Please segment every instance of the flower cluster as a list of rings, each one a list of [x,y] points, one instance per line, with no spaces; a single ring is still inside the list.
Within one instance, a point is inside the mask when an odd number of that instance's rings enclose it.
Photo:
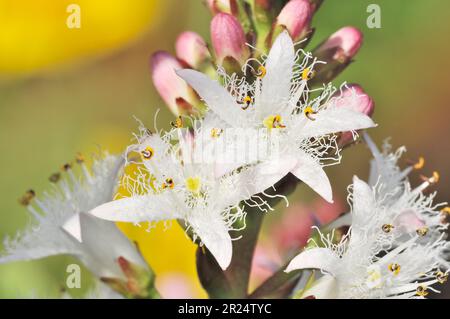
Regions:
[[[362,33],[354,27],[343,27],[310,52],[305,49],[313,34],[312,19],[322,0],[257,0],[253,1],[211,0],[206,3],[214,16],[211,22],[211,49],[200,35],[190,31],[181,33],[175,44],[176,57],[167,52],[156,52],[150,60],[153,83],[159,94],[176,117],[168,131],[150,130],[141,124],[133,145],[128,146],[121,156],[105,155],[95,161],[91,173],[78,157],[83,177],[79,178],[70,165],[65,166],[66,180],[58,174],[51,176],[56,191],[39,200],[31,189],[21,200],[35,219],[36,225],[6,244],[7,255],[0,257],[0,262],[38,258],[58,254],[71,254],[78,258],[108,287],[128,298],[158,298],[159,294],[154,287],[154,274],[139,252],[117,228],[114,222],[148,223],[177,220],[191,240],[199,245],[197,265],[200,279],[210,296],[248,297],[248,279],[251,266],[242,252],[252,255],[264,212],[274,209],[280,199],[287,200],[287,186],[304,183],[325,200],[328,213],[306,213],[294,230],[277,230],[280,242],[300,236],[295,243],[283,244],[291,252],[300,248],[309,236],[313,236],[307,248],[290,262],[286,270],[290,275],[272,280],[284,284],[283,280],[299,280],[299,269],[321,269],[320,279],[315,273],[299,291],[274,288],[267,295],[264,284],[250,296],[314,297],[357,298],[426,296],[434,283],[446,281],[448,265],[442,215],[424,191],[440,177],[436,173],[415,189],[407,181],[408,173],[423,166],[423,160],[402,171],[396,165],[403,149],[391,154],[387,148],[381,153],[363,130],[377,126],[371,118],[375,103],[358,84],[345,84],[337,87],[330,82],[350,64],[362,43]],[[342,149],[354,143],[362,132],[374,156],[369,184],[354,177],[351,212],[333,221],[338,214],[332,210],[333,197],[332,186],[324,167],[341,163]],[[332,221],[314,236],[309,230],[312,225],[325,226],[314,219]],[[271,272],[270,276],[284,275],[285,266]],[[112,290],[99,285],[98,294],[108,294]],[[237,295],[233,285],[243,287],[244,294]],[[118,184],[127,192],[118,196],[116,190]],[[335,228],[346,234],[336,240]]]
[[[445,204],[432,204],[435,194],[427,195],[423,192],[438,180],[437,172],[414,189],[406,177],[413,169],[421,167],[423,159],[402,171],[397,165],[397,161],[405,149],[400,147],[395,153],[390,153],[390,147],[387,143],[382,154],[366,134],[366,140],[374,157],[371,167],[369,184],[355,176],[353,180],[352,193],[349,197],[352,203],[352,212],[335,221],[333,227],[350,225],[349,231],[337,243],[333,238],[333,233],[320,233],[320,240],[293,259],[285,271],[289,272],[298,269],[321,269],[323,276],[300,292],[299,297],[313,296],[317,298],[397,298],[424,297],[428,295],[430,290],[437,292],[432,286],[437,283],[443,284],[447,281],[449,265],[448,256],[450,245],[445,239],[445,231],[448,225],[443,219],[446,209],[441,209]]]

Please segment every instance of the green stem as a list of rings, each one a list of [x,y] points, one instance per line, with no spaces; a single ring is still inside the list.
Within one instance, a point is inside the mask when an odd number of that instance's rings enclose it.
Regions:
[[[258,209],[246,206],[247,215],[246,222],[246,228],[238,234],[243,236],[242,238],[233,242],[233,257],[229,267],[226,271],[222,271],[212,255],[206,248],[198,248],[197,253],[197,268],[200,281],[211,298],[247,298],[251,268],[254,252],[261,227],[265,214]],[[274,206],[282,199],[279,197],[271,198],[277,194],[288,195],[294,191],[299,181],[295,176],[289,174],[275,185],[275,189],[266,190],[267,196],[261,194],[260,197],[267,201],[269,205]]]

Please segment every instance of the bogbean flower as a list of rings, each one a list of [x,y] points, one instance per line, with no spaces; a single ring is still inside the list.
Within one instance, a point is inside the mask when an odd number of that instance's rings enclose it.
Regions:
[[[175,219],[184,220],[188,231],[192,231],[194,242],[198,239],[208,248],[222,268],[226,269],[232,259],[232,239],[229,232],[236,231],[235,222],[245,218],[245,213],[239,205],[240,201],[248,199],[253,195],[262,192],[273,184],[273,180],[255,170],[240,172],[234,172],[221,176],[217,176],[214,165],[195,160],[199,150],[191,133],[182,134],[180,129],[174,129],[180,135],[178,147],[171,144],[171,133],[162,136],[150,133],[147,129],[141,128],[141,133],[137,138],[137,143],[129,147],[130,154],[135,153],[139,154],[141,161],[137,163],[139,168],[134,175],[128,175],[124,181],[124,185],[128,190],[131,196],[112,201],[94,208],[90,213],[97,217],[113,221],[134,222],[132,223],[167,221]]]
[[[227,75],[223,72],[219,72],[223,78],[224,86],[212,80],[205,75],[194,70],[185,69],[177,72],[187,83],[193,87],[204,101],[209,109],[203,123],[204,127],[212,130],[232,128],[241,128],[264,129],[273,134],[266,134],[269,138],[275,135],[279,135],[279,150],[277,156],[260,159],[260,164],[267,165],[267,161],[291,160],[288,170],[327,200],[332,202],[332,195],[330,183],[322,167],[339,162],[340,157],[334,133],[357,130],[375,126],[371,118],[352,107],[338,107],[341,97],[332,97],[336,90],[330,84],[314,91],[308,89],[308,80],[314,75],[314,66],[320,63],[309,54],[301,50],[295,53],[294,44],[288,33],[284,31],[277,38],[265,61],[257,66],[254,59],[247,61],[244,70],[252,70],[254,81],[249,81],[236,75]],[[273,170],[279,169],[280,179],[284,176],[287,163],[273,164]]]
[[[59,173],[54,174],[49,178],[54,184],[53,192],[45,194],[42,198],[35,197],[35,192],[29,190],[20,202],[26,205],[34,221],[24,232],[13,239],[5,238],[5,245],[6,253],[0,257],[0,263],[6,263],[24,260],[33,260],[55,255],[68,254],[75,256],[97,277],[124,281],[129,279],[122,266],[121,260],[129,266],[141,269],[150,276],[150,273],[145,262],[136,248],[121,232],[114,223],[95,218],[86,212],[101,204],[109,201],[113,198],[119,174],[123,165],[123,159],[118,156],[113,156],[105,154],[101,159],[96,159],[92,167],[92,174],[83,162],[83,157],[76,157],[82,171],[82,179],[76,174],[70,164],[64,165],[68,178],[61,178]]]
[[[434,194],[426,195],[422,192],[438,179],[437,173],[414,189],[405,178],[414,166],[401,171],[396,162],[405,148],[401,148],[392,154],[387,147],[383,153],[378,151],[372,141],[367,139],[374,154],[369,184],[355,177],[353,181],[351,228],[339,243],[335,244],[332,239],[332,235],[321,234],[322,248],[307,249],[292,260],[286,271],[301,269],[320,269],[324,275],[302,293],[302,298],[313,295],[317,298],[411,298],[427,296],[430,290],[437,292],[433,285],[447,281],[449,265],[448,256],[449,243],[445,239],[445,232],[447,225],[442,223],[442,212],[438,209],[445,204],[433,204]],[[416,163],[417,168],[422,163]]]

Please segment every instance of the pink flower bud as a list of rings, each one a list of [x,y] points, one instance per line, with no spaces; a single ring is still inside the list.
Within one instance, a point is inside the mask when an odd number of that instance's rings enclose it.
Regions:
[[[349,84],[342,92],[342,94],[337,98],[336,103],[336,107],[344,107],[352,109],[356,111],[361,112],[369,116],[372,116],[375,108],[375,104],[373,100],[362,88],[362,87],[356,84]],[[350,132],[343,132],[339,141],[340,145],[346,145],[353,142],[353,134]]]
[[[226,57],[230,57],[243,64],[250,55],[250,51],[246,44],[246,39],[243,28],[235,17],[229,14],[223,13],[219,13],[211,20],[211,34],[212,44],[215,51],[217,64],[221,65]]]
[[[337,105],[339,107],[347,107],[363,113],[369,116],[373,115],[375,104],[373,100],[362,88],[362,87],[357,84],[348,84],[346,88],[342,92],[341,98],[338,100]]]
[[[349,26],[342,28],[333,34],[321,45],[317,51],[318,53],[323,52],[329,50],[336,50],[333,58],[338,60],[345,59],[350,59],[356,55],[360,48],[362,44],[363,38],[363,34],[357,28]]]
[[[311,5],[309,0],[291,0],[285,5],[278,16],[276,21],[276,25],[286,27],[286,28],[294,41],[303,38],[310,29],[310,23],[313,13],[313,9]]]
[[[150,62],[153,83],[157,91],[173,113],[177,115],[181,112],[179,108],[180,104],[192,105],[195,100],[195,96],[192,90],[174,71],[184,68],[183,67],[178,60],[168,53],[163,51],[158,51],[152,55]],[[184,103],[180,103],[181,100]]]
[[[185,62],[189,65],[194,68],[198,67],[209,55],[206,43],[201,36],[194,32],[187,31],[180,34],[177,39],[175,44],[176,52],[177,57],[181,60]]]
[[[236,9],[236,5],[235,0],[207,0],[206,3],[212,14],[215,15],[219,13],[224,13],[235,14]]]

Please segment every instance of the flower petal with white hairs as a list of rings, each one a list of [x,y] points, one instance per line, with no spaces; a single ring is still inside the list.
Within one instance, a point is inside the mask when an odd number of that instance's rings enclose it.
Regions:
[[[359,130],[376,126],[370,117],[357,110],[358,96],[345,94],[335,96],[336,89],[330,84],[312,92],[308,87],[308,81],[313,75],[315,66],[321,63],[310,54],[301,50],[295,53],[294,44],[288,32],[284,31],[276,39],[267,57],[265,57],[259,66],[255,66],[255,59],[250,59],[244,67],[244,76],[226,74],[224,70],[219,68],[218,72],[223,86],[196,70],[178,70],[178,75],[194,88],[208,106],[209,110],[205,117],[205,129],[211,131],[211,127],[218,126],[222,130],[233,128],[265,130],[270,134],[259,135],[252,142],[258,145],[266,145],[273,147],[273,133],[279,132],[278,155],[271,158],[296,157],[299,165],[292,172],[327,200],[332,202],[332,196],[328,181],[321,167],[339,163],[341,158],[336,140],[337,133]],[[266,162],[269,158],[263,154],[257,159],[250,157],[247,162],[235,163],[243,166]],[[312,158],[309,162],[304,156]],[[310,165],[303,168],[301,164]],[[236,146],[230,143],[231,148]]]
[[[147,265],[134,246],[112,222],[101,220],[86,214],[87,211],[112,199],[114,195],[118,178],[123,166],[123,157],[104,154],[101,158],[95,160],[90,174],[84,163],[79,164],[84,178],[77,177],[73,169],[67,170],[68,177],[58,181],[53,193],[44,194],[43,199],[38,198],[34,199],[35,203],[27,206],[35,221],[23,234],[19,234],[14,240],[5,240],[6,254],[0,257],[0,263],[38,259],[54,255],[69,254],[78,258],[87,266],[90,271],[99,277],[108,277],[125,278],[117,262],[118,257],[123,257],[143,267],[147,267]],[[101,234],[102,240],[97,237]]]
[[[228,232],[233,229],[236,220],[244,217],[244,213],[238,204],[243,198],[241,188],[232,186],[240,183],[241,177],[237,172],[218,177],[215,172],[213,164],[192,161],[196,156],[196,149],[197,145],[191,134],[185,136],[178,134],[180,144],[172,145],[170,141],[170,136],[160,136],[156,134],[149,134],[147,129],[141,128],[141,135],[137,137],[137,143],[129,147],[129,151],[140,153],[141,161],[135,163],[138,167],[133,173],[126,175],[122,184],[131,193],[129,197],[118,199],[91,209],[90,214],[103,219],[138,223],[143,222],[154,222],[171,220],[175,219],[184,220],[188,229],[192,231],[195,240],[200,238],[200,244],[204,244],[211,252],[223,269],[227,268],[231,260],[232,251],[231,238]]]
[[[313,240],[318,248],[311,248],[301,253],[292,260],[286,271],[311,268],[322,270],[328,274],[317,281],[317,287],[326,276],[331,277],[335,298],[424,298],[430,291],[438,291],[432,286],[438,283],[445,283],[450,268],[449,255],[450,244],[444,237],[448,225],[442,223],[439,208],[442,204],[433,204],[434,194],[428,196],[422,192],[431,184],[435,182],[435,175],[414,189],[403,176],[404,172],[395,166],[400,154],[384,153],[376,153],[377,171],[384,175],[388,170],[392,174],[380,176],[378,183],[372,186],[361,180],[355,176],[353,180],[353,192],[349,198],[352,202],[350,230],[338,243],[333,238],[334,231],[328,234],[319,233],[320,241]],[[315,297],[330,296],[331,291],[321,289]],[[307,296],[317,293],[307,288],[301,296]],[[383,170],[383,163],[388,167]],[[343,224],[334,223],[339,226]]]

